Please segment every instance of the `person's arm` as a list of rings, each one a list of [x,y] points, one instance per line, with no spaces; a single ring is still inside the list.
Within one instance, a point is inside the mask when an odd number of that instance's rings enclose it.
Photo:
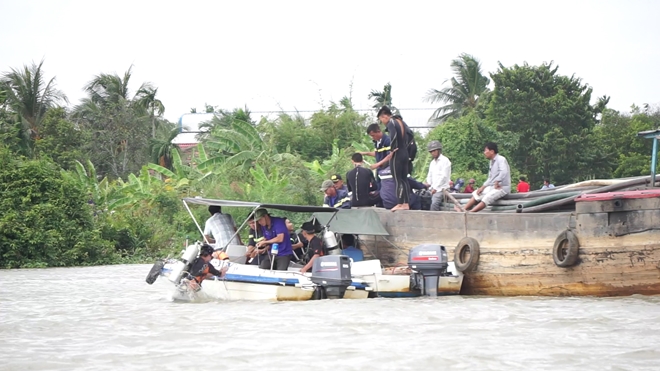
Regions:
[[[495,188],[500,188],[504,182],[505,179],[510,177],[509,172],[509,167],[507,162],[505,158],[501,156],[498,156],[496,163],[498,171],[494,176],[492,182]]]
[[[323,207],[330,207],[329,203],[329,199],[327,195],[325,197],[324,195]]]
[[[280,243],[284,241],[284,233],[278,233],[274,238],[267,240],[263,240],[257,243],[257,247],[259,248],[265,245],[270,245],[274,243]]]
[[[203,234],[208,243],[215,243],[215,241],[213,237],[212,236],[212,229],[211,231],[209,220],[207,220],[205,224],[205,226]]]
[[[375,157],[375,152],[358,152],[362,155],[365,155],[373,157]]]
[[[412,190],[413,189],[425,189],[427,188],[425,184],[418,181],[410,177],[408,177],[408,182]]]
[[[500,171],[499,164],[497,161],[494,161],[490,169],[488,178],[483,184],[480,188],[481,189],[485,188],[486,187],[491,186],[494,184],[495,178],[499,175]]]
[[[349,180],[349,176],[350,172],[351,171],[347,172],[345,176],[347,188],[349,192],[352,192],[351,181]]]
[[[440,162],[440,167],[439,171],[440,175],[437,185],[433,185],[433,188],[437,190],[437,191],[441,191],[442,185],[447,184],[448,184],[451,176],[451,162],[447,159],[442,158],[445,160]]]
[[[313,267],[313,264],[314,260],[320,256],[319,254],[314,254],[308,263],[302,268],[301,268],[300,272],[303,273],[307,272],[309,269]]]
[[[224,275],[223,272],[220,271],[215,268],[212,264],[208,263],[209,273],[215,276],[221,277]]]
[[[347,193],[346,194],[343,190],[340,195],[339,190],[337,194],[338,199],[335,205],[333,206],[336,208],[346,209],[350,209],[351,207],[351,200]]]
[[[376,180],[372,171],[369,171],[370,175],[369,182],[370,180],[370,184],[369,191],[372,192],[378,190],[377,184]]]

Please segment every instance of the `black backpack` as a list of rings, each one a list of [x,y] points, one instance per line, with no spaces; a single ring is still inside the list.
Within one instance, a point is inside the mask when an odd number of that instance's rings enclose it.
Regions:
[[[395,115],[391,117],[396,120],[400,120],[404,125],[405,133],[405,137],[408,142],[408,157],[410,162],[414,161],[416,157],[417,153],[417,145],[415,140],[414,133],[410,127],[403,121],[400,115]],[[413,171],[410,168],[409,171]]]

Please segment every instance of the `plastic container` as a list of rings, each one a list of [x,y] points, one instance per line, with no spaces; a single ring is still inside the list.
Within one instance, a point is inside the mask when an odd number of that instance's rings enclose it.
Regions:
[[[279,245],[278,243],[273,243],[271,247],[271,254],[274,255],[278,255]]]

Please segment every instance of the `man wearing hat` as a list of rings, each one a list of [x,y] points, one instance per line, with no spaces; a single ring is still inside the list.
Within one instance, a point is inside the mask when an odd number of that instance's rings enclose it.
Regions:
[[[338,190],[342,189],[346,191],[348,194],[348,189],[346,185],[344,183],[342,178],[340,174],[336,174],[331,176],[331,179],[333,183],[333,186]]]
[[[429,168],[425,184],[429,189],[432,195],[431,211],[440,211],[441,206],[443,199],[443,189],[449,190],[450,186],[451,166],[450,160],[442,154],[442,145],[438,140],[433,140],[429,143],[427,148],[432,157]]]
[[[314,224],[310,222],[306,222],[301,225],[302,233],[303,237],[308,241],[308,247],[307,254],[305,258],[306,263],[302,269],[301,267],[300,273],[305,273],[313,267],[313,263],[315,259],[321,256],[324,256],[328,254],[327,250],[324,245],[322,240],[316,236],[316,229]]]
[[[268,213],[266,209],[260,208],[255,211],[254,218],[261,229],[263,240],[256,243],[256,248],[260,250],[266,249],[267,255],[260,263],[260,269],[266,269],[287,270],[293,253],[289,232],[284,218],[276,217],[271,217]],[[278,251],[277,255],[271,254],[272,245],[278,243]]]
[[[325,193],[323,205],[325,207],[332,207],[346,209],[351,209],[350,197],[348,196],[348,192],[344,189],[336,189],[332,180],[325,180],[322,185],[320,190]]]

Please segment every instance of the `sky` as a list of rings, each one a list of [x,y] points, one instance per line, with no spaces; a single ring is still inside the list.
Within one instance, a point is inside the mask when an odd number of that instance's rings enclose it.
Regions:
[[[410,126],[424,126],[436,106],[422,100],[430,88],[440,89],[451,76],[450,62],[464,52],[480,59],[484,73],[496,72],[500,63],[506,67],[526,63],[534,65],[553,61],[562,75],[574,75],[593,88],[592,101],[605,94],[611,97],[609,107],[627,113],[632,104],[660,104],[660,43],[660,1],[647,0],[607,1],[406,1],[220,1],[82,0],[0,0],[0,73],[43,59],[46,76],[54,78],[73,106],[84,96],[83,86],[101,72],[122,74],[132,65],[132,89],[147,81],[158,87],[158,96],[165,106],[165,117],[173,122],[194,107],[201,111],[206,103],[225,109],[247,106],[258,120],[261,111],[314,111],[350,95],[356,109],[369,109],[373,104],[367,95],[391,82],[393,102]]]

